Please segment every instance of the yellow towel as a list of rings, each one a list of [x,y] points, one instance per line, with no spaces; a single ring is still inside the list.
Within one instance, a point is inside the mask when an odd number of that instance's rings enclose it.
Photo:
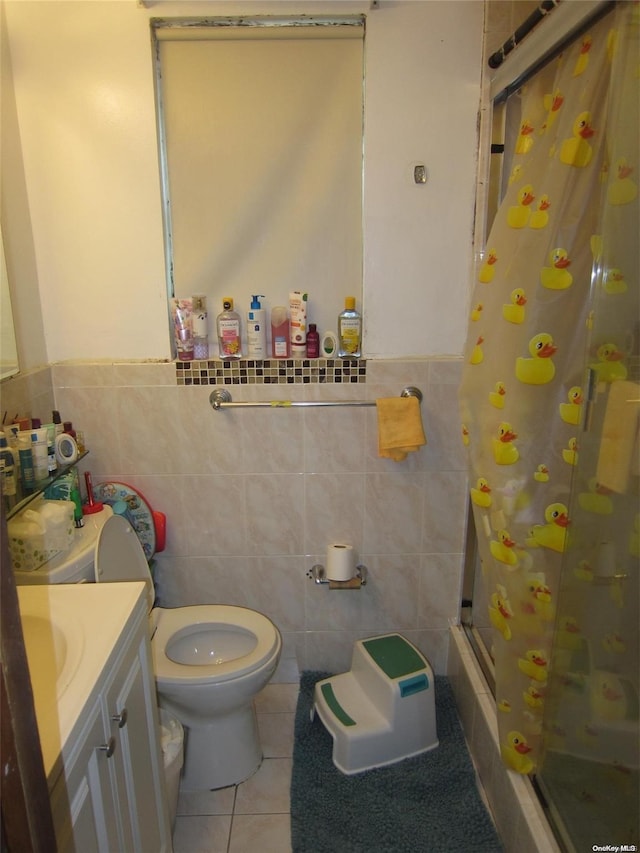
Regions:
[[[376,403],[378,419],[378,452],[380,457],[388,458],[398,461],[404,460],[409,452],[417,451],[419,447],[426,444],[426,440],[422,423],[419,400],[415,397],[396,397],[392,398],[377,399]]]

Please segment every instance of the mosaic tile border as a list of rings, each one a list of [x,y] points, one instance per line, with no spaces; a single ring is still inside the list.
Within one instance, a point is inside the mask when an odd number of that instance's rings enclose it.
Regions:
[[[331,384],[366,384],[366,360],[356,359],[320,359],[272,359],[258,360],[244,359],[233,361],[199,360],[201,361],[176,362],[176,385],[188,386],[199,385],[250,385]]]

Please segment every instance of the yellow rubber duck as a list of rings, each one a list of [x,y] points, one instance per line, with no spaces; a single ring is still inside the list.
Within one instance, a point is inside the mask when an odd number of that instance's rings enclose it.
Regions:
[[[515,373],[518,380],[526,384],[532,384],[536,385],[545,384],[552,381],[555,375],[555,367],[551,359],[557,349],[553,342],[553,338],[547,333],[541,333],[530,339],[528,347],[531,358],[518,357],[516,361]]]
[[[565,164],[581,168],[588,166],[593,156],[593,151],[592,147],[587,140],[591,138],[595,132],[591,125],[591,115],[589,111],[584,111],[579,114],[574,123],[572,128],[573,136],[563,141],[560,151],[560,161]]]
[[[568,464],[575,466],[578,464],[578,442],[576,437],[573,437],[569,440],[567,448],[562,449],[562,459]]]
[[[507,735],[506,742],[501,745],[501,755],[504,762],[508,768],[518,773],[525,775],[531,773],[534,768],[534,763],[528,755],[532,750],[523,734],[517,731],[512,731]]]
[[[474,307],[471,312],[471,321],[476,322],[481,318],[483,309],[484,307],[482,303],[477,303]]]
[[[536,615],[544,621],[552,621],[555,616],[555,607],[552,601],[552,596],[551,591],[545,581],[544,574],[540,573],[532,573],[527,576],[528,603],[531,605],[531,612]]]
[[[498,257],[495,249],[490,249],[486,258],[480,268],[478,279],[480,283],[490,283],[493,279],[495,275],[495,265],[498,261]]]
[[[578,503],[581,509],[585,511],[601,515],[609,515],[613,513],[613,503],[610,497],[611,490],[599,483],[596,478],[592,478],[588,483],[589,492],[583,492],[578,494]]]
[[[624,357],[624,353],[618,349],[616,345],[612,343],[605,343],[598,348],[596,354],[599,361],[589,366],[596,372],[599,381],[610,382],[627,379],[627,367],[621,362]]]
[[[627,698],[625,689],[619,677],[612,673],[603,671],[595,671],[592,678],[590,701],[592,711],[597,718],[608,721],[623,720],[627,715]]]
[[[525,154],[529,152],[533,145],[533,136],[534,128],[527,118],[521,124],[517,142],[516,141],[515,152],[517,154]]]
[[[519,458],[519,452],[517,448],[512,442],[518,437],[509,423],[504,422],[500,424],[497,437],[493,439],[493,446],[494,458],[497,464],[502,465],[506,465],[515,464]]]
[[[491,489],[488,482],[485,478],[481,477],[477,479],[476,487],[470,489],[470,496],[473,503],[483,508],[487,508],[492,505]]]
[[[628,290],[628,286],[623,271],[617,268],[611,268],[605,273],[603,284],[603,289],[607,294],[612,295],[624,293]]]
[[[562,248],[555,248],[548,256],[550,266],[542,268],[540,274],[540,281],[543,287],[553,290],[563,290],[569,288],[573,282],[573,278],[568,269],[571,263],[566,250]]]
[[[535,710],[541,710],[544,704],[544,695],[536,685],[532,684],[527,690],[523,692],[523,699],[529,707]]]
[[[547,548],[560,553],[564,552],[568,544],[568,527],[570,523],[567,507],[563,503],[556,502],[546,507],[544,515],[545,524],[532,527],[532,537],[538,546]]]
[[[523,170],[521,164],[516,164],[513,168],[510,174],[508,182],[509,186],[510,186],[515,182],[521,178]]]
[[[564,102],[564,97],[559,89],[553,93],[544,95],[543,100],[543,105],[547,112],[547,116],[541,128],[541,133],[545,133],[549,131],[555,122],[559,113],[559,111]]]
[[[542,683],[546,683],[548,676],[548,672],[547,668],[548,662],[544,654],[541,650],[530,650],[526,652],[524,657],[518,659],[518,668],[526,675],[537,682]]]
[[[476,365],[482,363],[484,356],[483,351],[481,347],[484,342],[484,338],[481,336],[479,336],[472,350],[471,355],[469,359],[469,364]]]
[[[509,208],[507,214],[507,222],[510,227],[515,228],[524,228],[528,223],[531,212],[529,206],[534,200],[533,188],[529,183],[520,189],[517,196],[517,204]]]
[[[549,468],[544,464],[542,463],[537,466],[533,476],[535,481],[545,483],[549,481]]]
[[[503,304],[502,311],[503,318],[509,322],[516,324],[523,324],[525,317],[525,307],[527,300],[524,290],[521,288],[516,288],[510,293],[510,304]]]
[[[502,635],[505,640],[510,640],[512,635],[508,620],[512,618],[513,614],[508,600],[506,596],[506,591],[503,586],[497,585],[497,591],[492,594],[489,609],[490,620],[492,624]]]
[[[630,176],[634,168],[628,165],[626,159],[622,158],[617,162],[616,169],[616,177],[609,186],[607,192],[607,198],[610,205],[623,205],[628,204],[634,201],[638,194],[638,188],[636,183],[632,180]]]
[[[493,557],[499,561],[509,566],[514,567],[518,565],[518,558],[516,554],[513,550],[516,544],[515,540],[512,540],[507,530],[502,529],[497,532],[498,540],[490,540],[490,551]]]
[[[616,632],[606,634],[603,639],[602,644],[605,651],[615,654],[624,654],[626,651],[626,645],[621,635]]]
[[[494,385],[494,390],[489,393],[489,401],[494,408],[503,409],[505,402],[506,390],[504,382],[499,381]]]
[[[501,699],[497,704],[497,709],[504,713],[510,713],[512,709],[511,704],[507,699]]]
[[[574,575],[578,580],[589,583],[593,581],[594,575],[594,570],[587,560],[582,560],[573,570]]]
[[[560,617],[556,636],[559,646],[564,649],[573,650],[578,650],[582,648],[583,640],[580,627],[574,616]]]
[[[592,44],[592,38],[590,35],[586,35],[582,40],[578,58],[572,74],[573,77],[579,76],[584,73],[588,65],[589,59],[589,54]]]
[[[464,446],[469,446],[470,442],[470,434],[467,426],[463,424],[461,425],[462,441]]]
[[[582,413],[583,395],[581,386],[572,386],[567,393],[568,403],[562,403],[558,406],[561,419],[567,424],[576,425],[580,423]]]
[[[535,211],[530,214],[529,227],[536,230],[543,229],[548,223],[549,219],[549,215],[547,212],[551,205],[548,195],[542,195]]]

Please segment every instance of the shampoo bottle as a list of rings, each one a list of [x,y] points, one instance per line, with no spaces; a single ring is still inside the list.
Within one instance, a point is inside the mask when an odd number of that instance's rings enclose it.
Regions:
[[[275,358],[285,358],[289,357],[290,350],[289,333],[289,321],[286,307],[279,306],[273,308],[271,314],[272,350],[272,356]]]
[[[306,352],[307,358],[317,358],[320,354],[320,338],[316,324],[310,322],[306,342]]]
[[[345,297],[345,309],[339,314],[338,321],[338,356],[341,358],[359,358],[361,354],[362,317],[355,309],[356,299],[352,296]]]
[[[263,359],[267,357],[267,342],[265,316],[265,312],[261,307],[259,299],[264,297],[260,295],[252,295],[252,300],[250,309],[247,313],[247,339],[248,357],[254,359]]]
[[[242,358],[241,337],[241,319],[239,314],[234,311],[234,304],[233,299],[229,297],[225,297],[223,301],[223,311],[217,316],[217,330],[220,358],[224,360]]]
[[[194,358],[197,360],[206,360],[209,356],[208,325],[208,316],[206,302],[206,296],[200,294],[192,297],[192,325],[194,352]]]

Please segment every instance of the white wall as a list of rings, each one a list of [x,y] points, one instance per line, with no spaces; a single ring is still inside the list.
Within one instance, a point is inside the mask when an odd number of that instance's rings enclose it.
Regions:
[[[35,263],[48,361],[170,358],[150,38],[148,17],[198,14],[326,14],[363,12],[367,14],[364,199],[364,277],[365,355],[372,357],[460,355],[464,342],[468,298],[477,143],[476,120],[479,99],[483,4],[473,0],[457,3],[384,0],[373,11],[368,2],[147,2],[148,9],[134,1],[3,0],[15,91],[15,115],[24,169],[11,183],[24,191],[25,199],[2,200],[8,263],[14,289],[24,287],[16,310],[24,323],[28,264]],[[41,346],[35,337],[22,344],[23,369],[42,362]],[[426,186],[416,188],[412,179],[412,165],[424,161],[430,176]],[[20,234],[11,225],[12,205],[25,205],[30,217],[20,217]],[[16,249],[32,239],[33,257]],[[30,312],[34,310],[34,293],[29,293]],[[8,168],[23,169],[14,159]]]

